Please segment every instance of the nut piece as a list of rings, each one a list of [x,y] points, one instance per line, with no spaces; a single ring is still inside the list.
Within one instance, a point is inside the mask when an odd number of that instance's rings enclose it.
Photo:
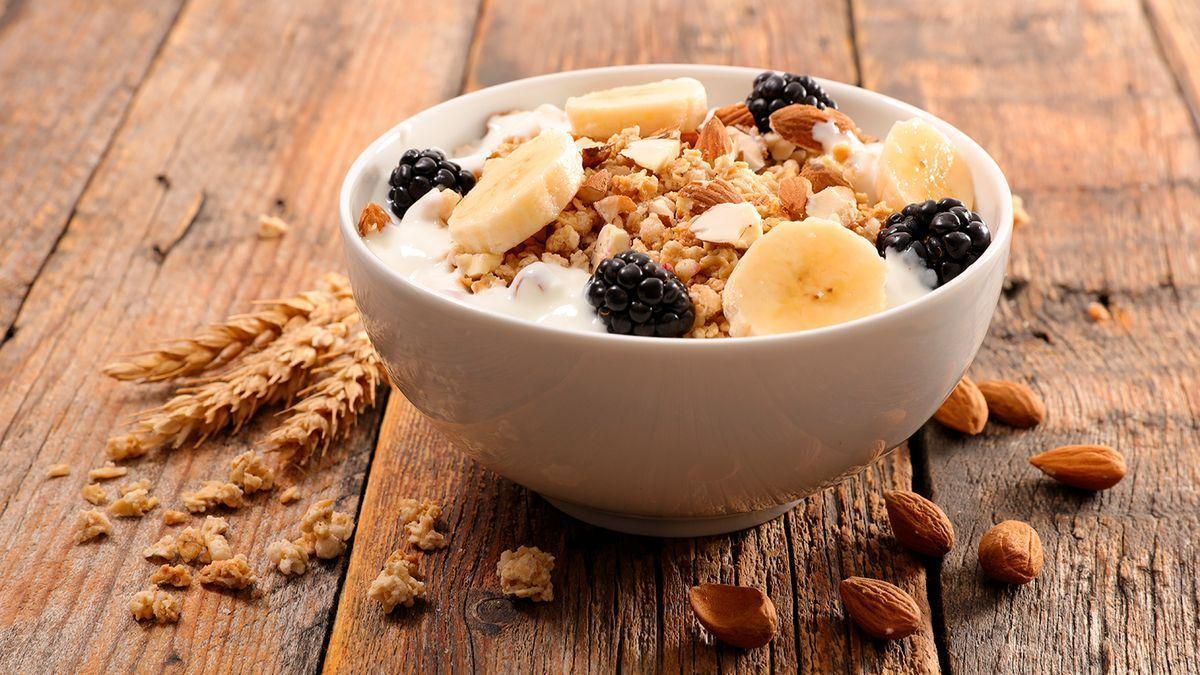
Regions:
[[[897,586],[881,580],[861,577],[850,577],[839,583],[839,591],[848,615],[860,629],[872,636],[883,639],[896,640],[909,636],[920,628],[921,620],[920,608],[912,596]]]
[[[1004,380],[986,380],[978,383],[978,388],[986,400],[990,415],[1009,425],[1020,428],[1032,428],[1045,419],[1046,407],[1041,398],[1029,387],[1022,383]]]
[[[593,173],[585,178],[578,191],[576,196],[585,204],[592,204],[606,196],[608,192],[611,176],[607,169],[603,169]]]
[[[793,104],[780,109],[770,115],[770,127],[786,140],[817,153],[823,151],[823,145],[813,137],[813,127],[819,123],[832,121],[840,130],[858,133],[855,123],[849,117],[837,110],[830,108],[820,109],[812,105],[800,104]]]
[[[605,260],[630,249],[631,241],[630,235],[621,227],[612,223],[608,223],[601,228],[594,244],[590,264],[593,271]]]
[[[921,554],[936,557],[945,556],[955,545],[955,536],[952,524],[942,509],[933,502],[914,492],[908,491],[888,491],[883,494],[892,530],[897,541],[904,547]]]
[[[713,117],[720,120],[725,126],[733,126],[754,127],[756,123],[753,116],[744,102],[734,104],[722,107],[714,111]]]
[[[984,429],[988,415],[987,402],[977,385],[967,376],[963,376],[942,405],[934,414],[935,419],[949,428],[971,435],[976,435]]]
[[[811,183],[805,178],[798,176],[790,176],[780,182],[779,196],[784,210],[792,219],[801,219],[805,217],[807,200],[809,196],[813,191]]]
[[[554,567],[555,557],[535,547],[520,546],[517,550],[504,550],[497,565],[497,573],[500,578],[502,592],[507,595],[544,602],[553,600],[553,586],[550,574]]]
[[[829,187],[852,187],[842,171],[824,162],[810,161],[805,164],[800,176],[807,179],[810,183],[812,192],[819,192]]]
[[[597,144],[581,147],[582,163],[585,168],[594,168],[602,164],[609,159],[613,148],[607,144]]]
[[[364,237],[373,232],[382,230],[390,221],[388,214],[382,207],[375,203],[369,203],[363,210],[357,225],[358,233]]]
[[[1030,458],[1030,463],[1059,482],[1082,489],[1095,491],[1107,489],[1121,481],[1126,474],[1127,468],[1124,457],[1112,448],[1104,445],[1071,445],[1057,448],[1041,453]]]
[[[714,115],[705,123],[701,129],[695,146],[705,160],[711,164],[716,162],[717,158],[733,154],[733,145],[725,129],[725,125],[720,118]]]
[[[1037,576],[1043,565],[1043,548],[1037,532],[1028,524],[1020,521],[1006,520],[994,526],[981,539],[978,546],[978,555],[981,568],[989,576],[999,581],[1016,584],[1025,584]]]
[[[689,212],[692,216],[699,215],[717,204],[726,203],[740,203],[744,201],[739,192],[727,181],[719,179],[694,181],[685,185],[679,190],[679,194],[692,202]]]
[[[763,646],[769,643],[779,629],[777,611],[771,599],[760,589],[751,587],[708,583],[693,587],[689,591],[690,605],[698,621],[720,641],[744,649],[751,649]]]

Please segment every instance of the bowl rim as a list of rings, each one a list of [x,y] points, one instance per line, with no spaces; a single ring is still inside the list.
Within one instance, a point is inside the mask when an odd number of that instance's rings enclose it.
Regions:
[[[346,255],[355,254],[394,284],[435,300],[453,313],[483,321],[489,320],[519,331],[548,336],[556,335],[586,341],[624,341],[626,348],[638,345],[653,349],[734,349],[770,343],[817,341],[854,331],[866,330],[890,323],[902,315],[927,308],[982,274],[994,258],[1006,255],[1014,228],[1011,189],[996,160],[971,137],[946,121],[909,103],[856,85],[814,76],[827,90],[851,89],[929,121],[949,136],[957,146],[970,148],[981,160],[971,163],[973,178],[990,182],[1000,188],[999,221],[992,224],[993,243],[974,264],[950,282],[915,300],[846,322],[791,333],[712,339],[657,339],[545,325],[466,304],[422,286],[400,275],[369,249],[359,235],[351,204],[354,184],[369,162],[398,136],[411,119],[484,97],[493,92],[520,88],[534,82],[541,83],[612,73],[660,74],[666,77],[688,77],[708,71],[728,72],[753,76],[770,68],[708,64],[656,63],[610,66],[563,71],[509,81],[453,97],[408,116],[376,138],[356,157],[345,175],[339,194],[339,221]]]

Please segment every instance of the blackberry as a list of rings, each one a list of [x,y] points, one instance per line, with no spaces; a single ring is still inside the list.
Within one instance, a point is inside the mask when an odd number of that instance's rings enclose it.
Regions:
[[[475,184],[475,176],[452,161],[448,161],[442,151],[435,149],[420,150],[410,149],[404,153],[389,179],[388,199],[392,212],[398,217],[402,217],[412,204],[435,187],[448,189],[465,196]]]
[[[932,200],[910,204],[887,219],[877,238],[877,249],[882,256],[888,248],[900,251],[911,249],[937,274],[938,287],[950,281],[978,259],[991,243],[990,229],[978,214],[969,210],[957,199],[945,198],[936,202]]]
[[[745,103],[756,121],[758,128],[761,132],[770,131],[769,120],[770,114],[790,104],[805,104],[812,105],[820,109],[829,108],[837,109],[837,105],[814,79],[807,75],[797,75],[785,72],[765,71],[755,78],[752,91],[746,98]]]
[[[586,286],[587,299],[611,333],[666,337],[679,337],[692,329],[695,318],[693,303],[683,283],[669,270],[654,262],[645,254],[632,251],[626,251],[601,262]]]

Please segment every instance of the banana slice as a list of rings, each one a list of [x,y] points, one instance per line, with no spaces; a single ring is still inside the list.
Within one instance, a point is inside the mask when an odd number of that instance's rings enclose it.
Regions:
[[[677,78],[645,84],[617,87],[567,99],[565,108],[575,134],[600,140],[604,140],[626,128],[638,126],[644,138],[667,128],[677,127],[683,132],[696,130],[707,114],[707,97],[703,84],[692,78]]]
[[[786,221],[778,224],[751,246],[734,269],[723,291],[722,303],[732,336],[746,336],[788,333],[840,323],[879,312],[885,308],[885,264],[868,241],[838,224],[824,219],[809,218],[802,222]]]
[[[894,123],[885,140],[879,160],[876,189],[881,198],[892,208],[898,210],[911,203],[951,197],[961,200],[969,209],[973,208],[974,190],[970,170],[949,139],[933,125],[919,118]]]
[[[463,251],[471,253],[502,253],[525,240],[555,218],[577,193],[584,176],[581,154],[570,134],[560,129],[548,129],[520,146],[506,157],[490,161],[477,185],[459,202],[449,217],[448,224],[451,236]]]

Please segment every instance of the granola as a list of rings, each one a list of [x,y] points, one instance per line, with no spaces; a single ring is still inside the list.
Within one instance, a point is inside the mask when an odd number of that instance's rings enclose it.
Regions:
[[[207,516],[200,528],[188,527],[181,531],[175,538],[175,549],[180,559],[185,562],[194,562],[202,564],[232,558],[232,550],[224,534],[228,531],[228,523],[222,518]]]
[[[242,489],[237,484],[211,480],[203,482],[201,488],[194,492],[184,492],[183,497],[184,507],[191,513],[201,513],[222,506],[232,509],[237,509],[244,505]]]
[[[165,525],[177,525],[185,523],[191,519],[188,513],[176,510],[168,510],[163,513],[163,521]]]
[[[89,479],[93,481],[98,481],[109,480],[125,476],[128,472],[127,467],[118,467],[112,462],[108,462],[103,466],[90,470],[88,474]]]
[[[417,556],[398,549],[391,554],[380,572],[372,582],[367,593],[368,597],[383,604],[385,612],[390,612],[398,605],[412,607],[416,599],[425,597],[426,586],[419,572]]]
[[[112,530],[112,523],[104,513],[97,509],[81,511],[77,520],[77,532],[75,537],[76,543],[82,543],[98,537],[110,535]]]
[[[298,487],[293,485],[285,489],[278,496],[279,503],[288,504],[302,498]]]
[[[192,577],[190,572],[186,566],[182,565],[172,565],[164,564],[150,576],[150,581],[155,584],[161,586],[188,587],[192,584]]]
[[[147,490],[139,487],[123,494],[109,506],[110,513],[119,517],[141,517],[154,508],[158,506],[159,500],[155,497],[149,495]]]
[[[435,524],[442,512],[441,506],[434,502],[428,501],[418,501],[414,499],[402,499],[399,504],[400,521],[408,533],[406,540],[424,550],[434,550],[446,546],[447,540],[444,534],[436,531]]]
[[[229,477],[229,483],[240,487],[243,493],[247,495],[260,491],[268,491],[274,488],[275,478],[275,473],[273,469],[267,466],[262,456],[252,451],[248,451],[236,457],[232,462]]]
[[[553,600],[553,584],[550,576],[555,560],[554,556],[544,552],[535,547],[522,546],[515,550],[507,550],[503,552],[497,565],[497,572],[500,578],[502,592],[507,595],[544,602]]]
[[[309,563],[309,553],[305,548],[295,543],[284,540],[271,542],[266,551],[268,558],[278,571],[285,576],[297,576],[302,574],[307,570]]]
[[[169,593],[158,589],[151,589],[138,592],[130,601],[129,608],[134,618],[139,621],[153,621],[161,623],[175,623],[180,619],[181,607],[179,601]]]
[[[47,470],[47,478],[55,478],[69,475],[71,470],[69,465],[64,463],[50,465]]]
[[[244,554],[238,554],[231,558],[220,560],[215,560],[201,569],[197,578],[201,584],[212,585],[235,590],[244,589],[256,583],[257,579]]]
[[[147,547],[143,551],[143,556],[148,559],[159,559],[167,562],[171,562],[175,560],[178,554],[174,537],[170,535],[165,535],[155,543]]]
[[[320,558],[327,559],[337,557],[345,550],[347,541],[353,533],[354,521],[347,513],[333,511],[334,499],[326,499],[311,505],[302,518],[300,524],[301,536],[294,543]]]
[[[85,500],[94,505],[100,506],[108,503],[109,499],[109,495],[105,489],[100,485],[96,483],[90,483],[81,488],[81,495]]]

